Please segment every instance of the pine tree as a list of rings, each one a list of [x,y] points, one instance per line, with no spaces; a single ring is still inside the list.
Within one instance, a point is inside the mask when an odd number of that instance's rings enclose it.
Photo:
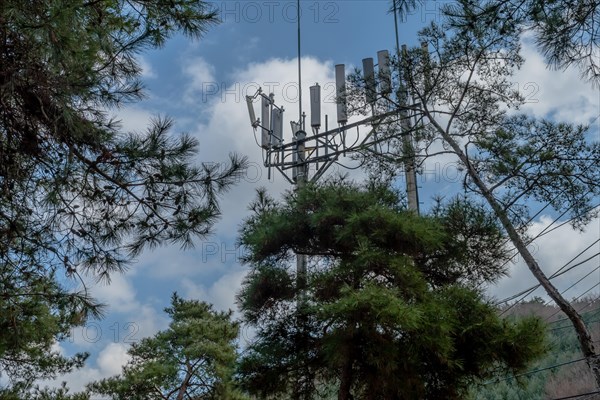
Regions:
[[[103,395],[116,400],[150,400],[154,399],[169,400],[193,399],[200,400],[240,400],[245,398],[234,387],[232,379],[236,355],[235,342],[238,335],[238,324],[231,321],[231,312],[215,312],[209,304],[194,300],[184,300],[174,294],[171,301],[171,306],[165,310],[171,319],[169,328],[132,345],[128,352],[131,359],[124,368],[121,375],[87,385],[91,393]]]
[[[438,208],[433,216],[420,217],[402,208],[397,193],[375,184],[360,188],[349,184],[326,184],[322,186],[308,186],[290,194],[279,204],[261,193],[253,208],[256,212],[241,228],[241,243],[248,248],[247,261],[252,268],[237,299],[246,321],[257,329],[257,337],[242,357],[239,373],[244,387],[259,398],[288,398],[297,399],[324,398],[332,388],[338,399],[413,399],[432,398],[459,399],[466,391],[469,383],[489,377],[497,369],[520,370],[543,352],[543,327],[539,319],[527,319],[515,324],[499,318],[494,307],[476,287],[483,282],[492,281],[502,275],[502,261],[506,255],[497,225],[479,206],[459,200]],[[306,291],[298,287],[291,258],[293,253],[308,255],[310,260]],[[468,261],[475,252],[494,255],[498,258],[482,256],[474,261]]]
[[[226,166],[198,164],[195,159],[199,144],[190,135],[170,135],[171,121],[168,117],[156,118],[145,131],[125,132],[108,115],[115,107],[141,99],[143,95],[137,54],[147,49],[161,47],[169,37],[181,33],[196,39],[218,21],[216,11],[206,2],[194,0],[126,0],[79,1],[63,0],[35,1],[8,0],[0,2],[0,294],[0,371],[10,379],[25,376],[19,365],[31,372],[35,364],[41,377],[49,372],[50,366],[42,361],[56,358],[50,354],[51,339],[64,336],[67,327],[83,323],[88,317],[101,315],[101,307],[83,291],[67,289],[82,283],[82,273],[108,281],[111,273],[121,272],[143,249],[165,243],[175,243],[189,248],[195,238],[206,237],[219,213],[218,196],[235,181],[244,165],[244,160],[234,156]],[[65,275],[74,281],[64,285]]]
[[[522,259],[548,295],[570,319],[579,337],[582,351],[600,389],[600,357],[587,328],[578,314],[546,275],[527,245],[533,240],[526,235],[527,227],[535,217],[530,205],[540,203],[562,216],[566,215],[574,228],[581,229],[598,215],[597,200],[600,193],[600,144],[590,133],[589,126],[564,123],[546,119],[537,119],[517,110],[527,101],[514,85],[513,75],[524,62],[521,52],[521,34],[528,29],[533,5],[541,6],[541,2],[481,1],[465,0],[446,5],[442,10],[441,23],[432,23],[418,33],[422,45],[399,53],[394,70],[403,89],[394,97],[388,96],[377,103],[381,106],[394,102],[399,107],[408,92],[413,100],[412,110],[418,121],[412,132],[422,149],[418,163],[433,159],[440,154],[453,155],[463,191],[486,201]],[[366,156],[374,167],[396,173],[408,162],[404,149],[397,144],[399,135],[397,117],[380,122],[380,137],[389,137],[392,150],[383,157],[373,153]],[[574,32],[573,40],[584,39],[586,46],[577,48],[585,64],[588,45],[597,50],[596,30],[592,25],[598,8],[592,2],[582,7],[584,19],[563,28],[567,35]],[[364,84],[356,75],[353,80],[355,89],[350,95],[355,112],[365,111]],[[560,4],[574,8],[578,2],[547,2],[550,9]],[[556,27],[567,22],[563,18],[551,21]],[[398,2],[396,9],[402,4],[410,9],[412,2]],[[572,12],[566,8],[554,10],[559,14]],[[541,10],[536,18],[545,18]]]

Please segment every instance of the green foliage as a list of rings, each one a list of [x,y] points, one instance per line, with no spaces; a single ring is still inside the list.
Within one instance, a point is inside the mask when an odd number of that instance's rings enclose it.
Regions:
[[[184,300],[173,294],[171,306],[165,310],[172,319],[168,329],[132,345],[128,352],[131,359],[124,368],[121,375],[90,384],[89,389],[91,393],[105,395],[116,400],[184,399],[182,398],[235,400],[245,398],[234,389],[232,379],[233,369],[236,358],[235,343],[238,333],[238,324],[231,321],[231,312],[215,312],[209,304],[193,300]]]
[[[477,1],[465,0],[447,4],[441,8],[442,18],[421,30],[419,40],[428,46],[428,52],[420,46],[408,50],[395,59],[394,74],[399,86],[410,92],[418,106],[414,109],[418,122],[411,132],[421,148],[417,163],[435,157],[442,153],[455,155],[465,191],[484,197],[498,215],[504,214],[517,229],[523,229],[530,217],[529,208],[533,201],[549,205],[572,218],[573,225],[579,229],[596,215],[595,205],[600,192],[600,143],[590,134],[588,126],[563,123],[545,119],[536,119],[517,111],[527,100],[516,88],[513,75],[524,61],[521,52],[521,35],[528,27],[543,36],[531,19],[535,9],[538,17],[552,19],[553,11],[563,16],[552,24],[563,24],[559,37],[573,30],[582,30],[586,43],[598,52],[598,39],[587,24],[600,10],[598,2],[589,2],[584,5],[569,1]],[[366,160],[373,170],[398,173],[406,159],[399,127],[394,116],[380,122],[378,135],[389,137],[392,150],[382,156],[367,152]],[[347,94],[351,110],[358,114],[371,109],[364,97],[364,82],[359,73],[351,76],[353,84]],[[377,103],[375,107],[383,107],[393,101],[399,104],[404,94],[400,92]],[[582,52],[580,61],[586,63],[589,48],[570,46],[573,52]],[[569,25],[567,16],[580,13],[583,19]],[[557,35],[549,35],[548,40],[555,40]],[[398,1],[407,7],[411,2]]]
[[[600,145],[594,132],[588,133],[589,127],[533,118],[517,111],[527,101],[515,88],[513,75],[522,64],[521,42],[524,31],[532,31],[553,64],[562,68],[575,64],[583,65],[585,77],[598,84],[598,34],[595,23],[600,9],[598,2],[559,1],[460,0],[444,5],[440,23],[433,23],[420,32],[420,39],[426,45],[408,50],[399,56],[397,77],[414,99],[416,117],[421,120],[413,133],[424,149],[420,155],[422,160],[444,153],[454,154],[460,172],[464,173],[463,186],[465,192],[484,198],[530,270],[554,301],[567,313],[577,332],[582,352],[595,376],[596,385],[600,388],[600,362],[589,333],[576,311],[545,276],[542,269],[527,247],[531,240],[525,233],[533,218],[532,206],[542,203],[562,216],[567,216],[572,226],[580,229],[599,215],[597,200],[600,196]],[[373,168],[380,163],[388,165],[383,171],[397,169],[407,160],[395,155],[404,153],[402,147],[395,145],[396,150],[370,163]],[[380,123],[390,127],[386,135],[396,139],[399,133],[396,121]],[[358,113],[364,109],[364,95],[354,102]],[[364,83],[356,79],[359,84],[355,93],[364,92]]]
[[[457,26],[467,27],[476,20],[485,23],[498,20],[507,21],[518,27],[520,32],[532,32],[539,49],[545,56],[549,66],[559,69],[566,69],[573,65],[580,68],[582,78],[587,80],[597,87],[600,83],[600,64],[598,60],[598,52],[600,48],[600,36],[596,28],[598,19],[600,15],[600,2],[596,1],[557,0],[550,1],[538,0],[516,1],[512,0],[491,0],[493,1],[459,2],[463,4],[474,4],[469,13],[450,13],[450,15],[460,17],[454,20]]]
[[[88,354],[83,353],[70,357],[64,357],[52,348],[55,342],[68,336],[72,327],[81,324],[84,319],[83,314],[90,306],[91,301],[85,293],[68,293],[57,283],[53,274],[47,276],[42,273],[29,273],[27,269],[15,271],[8,268],[6,264],[0,264],[0,348],[0,370],[3,378],[8,380],[8,386],[0,389],[0,393],[12,393],[23,398],[30,398],[32,386],[36,379],[48,379],[82,366]]]
[[[471,382],[491,377],[496,368],[519,371],[543,352],[544,344],[539,338],[544,328],[536,318],[513,323],[501,320],[493,307],[473,285],[498,276],[503,257],[479,256],[490,265],[468,265],[486,272],[467,273],[464,262],[477,243],[489,243],[476,251],[504,255],[499,229],[482,209],[463,200],[451,202],[447,207],[440,205],[433,216],[420,217],[402,208],[396,193],[376,183],[359,187],[346,183],[333,183],[320,186],[310,185],[286,196],[282,205],[269,200],[261,192],[258,202],[251,207],[257,211],[241,228],[241,243],[249,249],[247,259],[252,267],[237,298],[247,322],[256,327],[258,336],[240,360],[239,372],[243,387],[260,398],[324,398],[333,386],[341,398],[387,399],[426,398],[460,398]],[[300,289],[303,280],[298,280],[290,261],[291,251],[310,255],[305,291]],[[455,232],[470,232],[470,237],[455,238]],[[444,264],[449,272],[441,271]]]
[[[554,316],[555,320],[548,323],[545,335],[549,344],[549,351],[540,359],[528,367],[524,373],[518,374],[499,374],[493,379],[473,385],[469,394],[469,399],[478,400],[540,400],[566,397],[595,391],[594,378],[581,355],[576,335],[569,321],[565,319],[564,315],[558,314],[556,307],[544,305],[535,298],[531,301],[518,305],[511,310],[510,320],[519,320],[525,317],[534,315],[546,319]],[[597,299],[593,300],[588,299],[572,304],[578,309],[582,310],[583,319],[596,339],[600,338],[600,328],[598,307],[600,304]]]
[[[4,400],[19,400],[23,399],[32,400],[91,400],[88,394],[82,393],[70,394],[65,382],[63,382],[61,387],[52,389],[35,387],[25,393],[20,393],[13,387],[12,389],[0,390],[0,397]]]
[[[587,127],[534,119],[523,115],[505,118],[498,126],[496,130],[481,134],[476,140],[480,153],[477,158],[480,174],[484,175],[491,190],[502,186],[503,191],[501,201],[505,204],[510,204],[518,196],[549,204],[556,209],[564,208],[565,203],[570,205],[571,214],[579,216],[575,222],[581,226],[590,221],[589,207],[600,193],[597,183],[600,176],[596,165],[600,157],[600,142],[587,142],[586,137]]]
[[[139,0],[66,1],[62,0],[26,2],[18,0],[0,1],[0,291],[0,363],[3,374],[29,380],[37,368],[41,378],[66,369],[49,351],[52,340],[66,334],[68,326],[82,323],[90,316],[100,316],[102,308],[85,293],[68,290],[75,284],[61,285],[64,276],[81,281],[81,273],[109,281],[111,273],[122,271],[131,259],[145,248],[165,243],[177,243],[189,248],[193,239],[206,236],[219,213],[218,196],[234,182],[244,165],[244,160],[233,155],[228,166],[196,165],[197,141],[188,135],[173,136],[169,132],[173,122],[167,118],[156,118],[145,131],[125,132],[107,114],[117,106],[142,99],[141,68],[135,56],[146,49],[159,47],[170,37],[178,33],[197,38],[216,22],[216,13],[207,2],[192,0],[147,1]]]
[[[422,269],[428,270],[429,282],[441,284],[458,281],[469,283],[492,282],[506,274],[506,264],[508,260],[505,246],[506,239],[498,225],[497,219],[481,204],[475,203],[464,198],[457,197],[445,203],[438,198],[431,212],[441,223],[452,239],[446,242],[443,250],[426,255],[419,260]]]
[[[24,264],[71,268],[92,272],[106,279],[111,271],[121,269],[131,256],[137,254],[145,247],[170,242],[191,246],[191,238],[207,234],[214,219],[218,216],[217,195],[234,181],[244,161],[233,157],[228,168],[193,164],[199,143],[189,136],[171,137],[168,132],[173,122],[165,118],[155,119],[146,132],[127,133],[120,131],[118,123],[108,119],[105,109],[117,106],[122,102],[140,99],[143,94],[139,81],[140,69],[134,55],[146,48],[159,46],[171,35],[181,31],[192,36],[198,36],[217,19],[205,2],[184,0],[163,2],[133,1],[72,2],[56,0],[29,6],[19,1],[3,2],[0,11],[5,56],[0,58],[2,73],[2,124],[0,128],[0,155],[2,196],[0,200],[0,255],[5,263],[17,258]]]

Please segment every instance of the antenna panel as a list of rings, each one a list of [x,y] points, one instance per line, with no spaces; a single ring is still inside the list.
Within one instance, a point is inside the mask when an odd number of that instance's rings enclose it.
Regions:
[[[279,108],[274,108],[272,111],[272,122],[271,124],[273,132],[271,145],[278,145],[282,143],[283,137],[283,110]]]
[[[362,60],[365,85],[366,96],[366,100],[369,104],[373,105],[375,102],[377,97],[376,88],[374,69],[374,65],[373,58],[366,58]]]
[[[270,119],[270,114],[271,102],[267,97],[263,95],[261,103],[261,122],[262,130],[261,143],[261,147],[266,148],[270,147],[270,125],[269,127]]]
[[[335,66],[336,86],[337,115],[337,120],[338,124],[344,125],[348,121],[347,114],[346,92],[345,77],[345,64],[339,64]]]
[[[380,85],[380,90],[383,95],[391,93],[391,76],[390,67],[389,52],[386,50],[382,50],[377,52],[379,73]]]
[[[316,84],[310,87],[310,94],[311,116],[311,126],[317,128],[321,126],[321,90],[320,85]]]
[[[300,126],[297,122],[293,121],[290,121],[291,128],[292,132],[292,138],[296,139],[295,138],[296,136],[296,132],[300,130]]]
[[[246,101],[248,109],[250,119],[252,128],[256,128],[257,126],[257,121],[253,105],[253,97],[247,95],[246,97]]]

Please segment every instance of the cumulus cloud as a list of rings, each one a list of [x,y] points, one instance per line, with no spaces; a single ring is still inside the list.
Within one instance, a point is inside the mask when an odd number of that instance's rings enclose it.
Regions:
[[[67,382],[71,393],[83,391],[88,383],[119,374],[123,366],[129,361],[130,357],[127,353],[128,346],[118,343],[108,343],[99,353],[96,362],[96,366],[88,365],[83,368],[62,376],[55,380],[47,381],[39,381],[40,387],[59,387],[63,381]],[[67,351],[57,343],[52,349],[64,355]]]
[[[113,311],[120,312],[129,312],[138,307],[139,305],[136,300],[136,292],[127,273],[118,274],[112,274],[110,283],[97,283],[91,290],[92,296],[99,301],[109,306],[109,312]]]
[[[156,114],[155,112],[136,106],[129,106],[112,110],[111,114],[113,118],[119,121],[124,132],[142,132],[151,125],[151,120]]]
[[[138,62],[141,68],[141,74],[142,78],[149,79],[157,78],[157,74],[150,63],[146,58],[142,56],[138,56]]]
[[[229,153],[234,152],[249,157],[250,169],[221,200],[222,218],[215,228],[215,235],[197,244],[196,251],[181,252],[178,247],[166,247],[142,254],[137,265],[127,275],[114,276],[111,286],[94,288],[94,294],[109,305],[111,310],[120,313],[120,322],[135,322],[138,330],[137,338],[149,336],[166,327],[168,321],[160,310],[168,304],[168,299],[148,300],[153,294],[138,284],[142,278],[182,292],[183,296],[210,302],[219,310],[235,309],[234,298],[247,271],[246,267],[239,265],[239,250],[235,246],[239,225],[248,214],[247,206],[254,197],[256,188],[263,186],[276,197],[293,186],[274,169],[269,177],[263,163],[262,152],[250,124],[245,99],[245,95],[253,95],[260,86],[267,93],[274,92],[276,105],[284,107],[284,140],[290,142],[292,134],[289,121],[298,119],[297,60],[275,58],[252,64],[232,72],[224,82],[216,82],[215,67],[202,58],[190,58],[181,70],[190,81],[181,99],[188,109],[183,117],[201,115],[200,119],[189,125],[191,132],[200,142],[199,161],[224,164]],[[524,47],[528,61],[516,77],[524,89],[527,82],[537,82],[539,89],[538,102],[529,104],[523,109],[540,117],[555,113],[556,118],[591,118],[598,109],[598,95],[594,108],[593,97],[587,86],[581,84],[576,73],[572,76],[547,70],[534,50]],[[594,221],[583,234],[579,235],[564,227],[536,240],[536,255],[545,271],[550,274],[598,237],[598,221]],[[334,68],[331,62],[309,57],[303,57],[303,109],[309,111],[308,87],[317,82],[322,86],[323,115],[329,115],[329,128],[333,127],[336,115]],[[75,389],[88,381],[112,374],[126,360],[124,343],[102,343],[102,348],[86,368],[66,378]],[[521,261],[511,267],[511,275],[490,289],[492,295],[503,298],[537,282]],[[429,169],[428,184],[432,183],[438,193],[444,184],[449,188],[457,186],[458,178],[451,182],[446,174],[455,174],[448,166],[455,161],[442,156],[435,164],[426,164]],[[120,111],[126,128],[142,130],[153,113],[140,108],[127,108]],[[559,288],[565,288],[589,271],[595,259],[587,270],[577,269],[556,281]],[[531,234],[548,223],[548,219],[540,219],[531,226]],[[93,349],[100,349],[97,345],[75,340],[75,345]],[[589,282],[585,281],[568,293],[578,294]],[[256,115],[260,115],[258,100],[255,104]],[[331,173],[345,171],[339,167]]]
[[[245,99],[246,95],[254,95],[259,87],[266,93],[273,93],[277,105],[284,108],[284,141],[289,143],[292,139],[291,121],[297,121],[299,117],[299,94],[297,80],[297,59],[276,59],[250,64],[246,69],[235,71],[229,84],[221,84],[211,95],[203,94],[197,97],[198,107],[209,108],[211,117],[208,121],[198,124],[195,133],[200,141],[201,147],[200,159],[220,162],[226,159],[228,153],[233,152],[247,156],[250,162],[250,167],[245,175],[223,200],[223,220],[219,226],[220,232],[229,237],[235,237],[239,223],[247,213],[246,207],[253,198],[256,187],[265,186],[271,194],[279,194],[292,187],[274,167],[270,172],[264,166],[263,153],[258,144],[260,140],[260,132],[251,128]],[[302,57],[302,66],[303,88],[302,109],[310,115],[309,87],[318,82],[321,87],[322,111],[322,128],[325,128],[325,115],[328,115],[328,129],[335,127],[336,112],[334,67],[331,62],[309,57]],[[260,99],[256,98],[254,105],[256,115],[260,116]],[[333,173],[348,172],[335,166],[329,171]],[[306,126],[311,124],[309,119]]]
[[[216,310],[226,311],[227,310],[236,310],[235,300],[235,296],[240,287],[247,271],[243,268],[236,266],[209,285],[199,282],[194,282],[190,280],[181,280],[181,286],[183,289],[183,293],[186,298],[191,298],[210,302]]]
[[[543,216],[532,224],[528,231],[530,237],[535,237],[548,227],[547,232],[533,242],[529,247],[531,252],[546,275],[549,276],[556,272],[565,265],[572,266],[581,262],[585,262],[552,281],[559,290],[564,291],[587,274],[591,272],[588,277],[564,293],[566,298],[576,297],[600,282],[600,272],[594,271],[600,264],[600,258],[598,254],[600,247],[596,242],[600,235],[600,219],[596,218],[589,224],[583,232],[574,231],[570,225],[566,224],[550,232],[551,229],[560,225],[560,220],[549,226],[555,219],[549,216]],[[495,285],[490,288],[489,293],[499,299],[503,299],[528,288],[538,283],[521,258],[517,256],[510,266],[509,276],[501,280]],[[531,295],[547,298],[544,290],[540,287]],[[589,292],[598,294],[598,287]],[[572,261],[571,260],[581,252],[581,256]],[[587,251],[583,251],[591,245]]]
[[[122,368],[131,358],[127,353],[128,346],[121,343],[109,343],[99,354],[96,362],[101,374],[108,376],[120,374]]]
[[[581,79],[579,70],[575,66],[564,71],[558,71],[548,67],[543,57],[535,46],[531,37],[526,35],[522,42],[522,51],[526,61],[523,66],[515,75],[515,85],[528,102],[521,109],[537,117],[552,117],[559,121],[581,124],[589,123],[597,118],[600,113],[600,95],[597,89],[593,88],[591,84]]]
[[[201,57],[194,57],[185,61],[183,68],[183,75],[189,79],[189,84],[184,92],[184,101],[188,102],[192,102],[195,96],[199,94],[202,95],[207,89],[211,87],[216,80],[215,75],[215,67],[211,64]]]

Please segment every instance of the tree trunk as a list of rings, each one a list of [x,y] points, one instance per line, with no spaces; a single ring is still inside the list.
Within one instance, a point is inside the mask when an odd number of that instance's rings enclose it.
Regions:
[[[351,400],[352,398],[351,394],[352,378],[352,361],[351,357],[347,356],[342,367],[339,390],[338,395],[338,400]]]
[[[189,361],[186,361],[186,374],[184,379],[178,391],[176,398],[176,400],[183,400],[186,394],[189,383],[193,375],[193,368]]]
[[[600,388],[600,358],[595,350],[591,336],[583,320],[579,314],[561,294],[542,271],[534,257],[527,248],[525,243],[519,234],[503,209],[480,177],[478,173],[469,162],[468,158],[454,139],[444,132],[442,134],[445,140],[450,144],[454,151],[466,167],[469,175],[473,180],[507,232],[510,239],[532,273],[551,298],[567,316],[573,325],[579,340],[580,347],[588,365],[594,375],[597,387]]]

